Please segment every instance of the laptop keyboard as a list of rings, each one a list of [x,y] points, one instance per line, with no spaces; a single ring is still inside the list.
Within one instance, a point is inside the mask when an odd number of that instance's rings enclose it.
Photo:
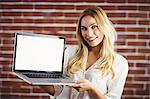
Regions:
[[[58,74],[56,75],[57,74],[53,75],[55,74],[42,73],[22,73],[25,75],[30,78],[61,78],[63,76]]]

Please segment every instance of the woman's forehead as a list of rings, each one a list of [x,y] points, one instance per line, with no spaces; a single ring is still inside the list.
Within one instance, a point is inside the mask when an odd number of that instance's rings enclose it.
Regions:
[[[96,20],[94,20],[96,19],[90,16],[86,16],[82,18],[81,22],[81,26],[86,26],[87,27],[88,26],[89,28],[90,25],[97,24]]]

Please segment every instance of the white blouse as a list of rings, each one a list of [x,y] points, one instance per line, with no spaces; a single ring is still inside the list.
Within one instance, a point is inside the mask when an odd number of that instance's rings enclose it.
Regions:
[[[85,71],[79,71],[75,74],[72,76],[74,80],[80,80],[84,78],[89,80],[101,93],[102,94],[108,99],[121,99],[121,95],[123,91],[124,86],[128,72],[128,63],[126,59],[120,55],[116,54],[116,61],[115,65],[116,73],[116,78],[113,80],[111,79],[112,75],[110,74],[104,77],[102,77],[101,73],[96,68],[101,62],[101,60],[99,59],[89,68]],[[55,96],[54,94],[55,99],[90,99],[90,98],[87,91],[83,92],[78,92],[76,89],[68,87],[69,86],[56,86],[56,85],[54,86],[55,90]],[[68,46],[65,51],[64,72],[66,69],[67,64],[69,60],[69,59],[73,57],[76,52],[77,48],[77,46]]]

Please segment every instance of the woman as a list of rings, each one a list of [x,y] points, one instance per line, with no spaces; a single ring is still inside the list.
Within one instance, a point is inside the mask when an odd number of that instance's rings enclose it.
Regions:
[[[53,95],[58,99],[106,99],[104,98],[111,99],[120,99],[124,86],[128,71],[128,65],[127,60],[120,55],[115,52],[114,49],[114,44],[116,36],[116,32],[111,23],[102,9],[98,7],[92,7],[94,8],[89,8],[85,10],[84,11],[79,19],[78,23],[77,32],[77,37],[79,42],[78,46],[71,46],[66,49],[65,54],[65,65],[66,67],[64,69],[68,75],[77,81],[75,84],[68,84],[68,86],[45,86],[44,89],[48,92]]]

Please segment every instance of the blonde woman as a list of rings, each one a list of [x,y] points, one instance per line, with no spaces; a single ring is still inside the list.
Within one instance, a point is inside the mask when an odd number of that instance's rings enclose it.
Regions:
[[[65,56],[65,65],[66,67],[64,69],[68,75],[77,81],[77,82],[73,84],[69,84],[68,86],[45,86],[44,89],[52,95],[54,95],[56,99],[120,99],[122,94],[127,75],[128,71],[128,64],[126,59],[114,51],[114,44],[116,37],[116,32],[114,28],[103,10],[99,7],[92,7],[94,8],[89,8],[84,10],[80,18],[79,18],[77,30],[78,46],[71,46],[67,48],[66,47]]]

